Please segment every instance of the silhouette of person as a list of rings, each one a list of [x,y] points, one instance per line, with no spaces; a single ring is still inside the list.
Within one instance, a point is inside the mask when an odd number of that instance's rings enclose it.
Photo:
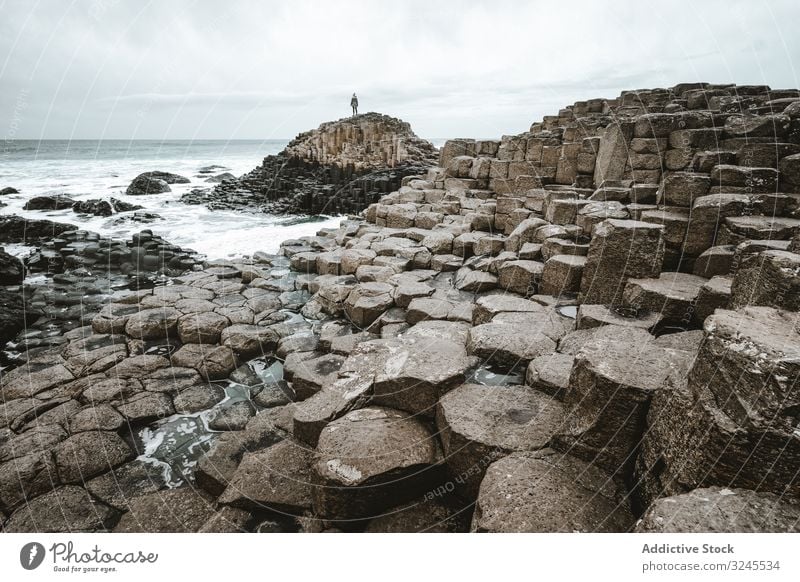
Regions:
[[[356,95],[356,93],[353,93],[350,104],[352,108],[354,117],[356,114],[357,116],[358,103],[358,99]]]

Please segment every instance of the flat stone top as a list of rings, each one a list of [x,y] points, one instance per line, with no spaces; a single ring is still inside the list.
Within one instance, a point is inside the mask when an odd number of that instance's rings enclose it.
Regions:
[[[440,401],[438,413],[450,429],[472,441],[509,450],[533,450],[543,448],[565,422],[565,411],[562,403],[552,397],[527,386],[489,386],[474,384],[465,384],[447,393]]]
[[[594,234],[600,234],[597,229],[599,228],[603,228],[603,225],[609,225],[615,229],[628,230],[663,230],[663,225],[654,224],[654,223],[632,220],[609,218],[604,221],[595,227]]]
[[[736,216],[725,218],[726,223],[736,227],[747,228],[769,228],[773,226],[784,227],[795,227],[800,228],[800,219],[784,217],[760,216]]]
[[[797,314],[780,310],[771,307],[751,306],[737,311],[718,309],[704,321],[704,328],[707,334],[721,339],[730,350],[750,355],[760,360],[768,357],[800,363],[800,324]]]
[[[327,425],[320,434],[317,450],[319,457],[316,471],[328,480],[351,486],[362,484],[375,477],[401,469],[438,463],[442,458],[436,439],[423,423],[405,413],[387,408],[371,407],[353,411]]]
[[[674,373],[685,374],[691,362],[691,353],[659,346],[653,342],[653,337],[642,329],[614,326],[616,330],[608,330],[604,336],[597,336],[593,342],[584,345],[576,355],[576,367],[589,371],[597,378],[602,377],[616,384],[648,390],[656,390],[662,386],[666,378]]]
[[[800,503],[789,497],[782,498],[775,494],[758,492],[742,489],[733,489],[718,487],[710,487],[693,490],[688,493],[659,499],[649,508],[636,528],[636,532],[690,532],[694,533],[711,532],[735,533],[756,532],[800,532]]]
[[[676,299],[691,300],[696,297],[700,289],[708,280],[699,276],[677,272],[662,272],[658,278],[630,279],[628,284],[637,285],[644,290],[649,292],[656,293],[665,297]]]
[[[561,255],[555,255],[549,258],[547,262],[548,263],[552,262],[556,263],[560,263],[576,267],[585,265],[587,261],[587,257],[579,255],[569,255],[563,254]]]

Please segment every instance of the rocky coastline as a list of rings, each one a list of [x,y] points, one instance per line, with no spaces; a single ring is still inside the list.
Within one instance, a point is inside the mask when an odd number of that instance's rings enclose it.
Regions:
[[[382,196],[398,189],[403,178],[423,173],[436,164],[436,150],[430,143],[416,136],[407,122],[378,113],[367,113],[323,124],[317,129],[300,134],[279,154],[266,157],[258,168],[238,178],[231,176],[209,189],[194,189],[181,197],[181,201],[188,204],[203,204],[213,210],[241,210],[279,214],[289,213],[318,215],[358,213]]]
[[[337,228],[282,243],[281,252],[228,261],[206,261],[145,231],[126,242],[109,240],[54,223],[4,218],[2,243],[41,240],[40,263],[58,271],[44,292],[24,299],[38,317],[11,341],[17,358],[0,379],[0,521],[3,531],[370,532],[699,532],[798,531],[800,520],[800,323],[800,93],[761,87],[695,83],[578,102],[534,124],[525,133],[494,140],[451,139],[432,161],[431,147],[384,140],[384,124],[373,134],[344,119],[299,137],[281,154],[240,179],[226,180],[193,200],[210,206],[314,212],[333,208],[348,215]],[[10,281],[19,283],[19,266],[8,260]],[[20,303],[3,300],[3,309],[20,311]]]

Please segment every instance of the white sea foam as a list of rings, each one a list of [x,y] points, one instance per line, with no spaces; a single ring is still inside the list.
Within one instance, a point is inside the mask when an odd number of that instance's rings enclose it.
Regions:
[[[209,210],[205,207],[180,203],[180,196],[195,187],[213,187],[206,180],[211,174],[200,175],[199,171],[203,166],[217,165],[225,167],[215,172],[227,171],[239,177],[259,164],[264,156],[279,152],[286,142],[273,140],[268,142],[172,142],[167,146],[153,142],[12,142],[0,156],[0,187],[13,186],[21,193],[2,196],[2,202],[8,205],[0,209],[0,214],[15,214],[31,219],[47,219],[73,224],[80,228],[116,238],[127,238],[132,234],[146,228],[180,246],[190,248],[211,258],[225,258],[252,254],[257,251],[276,252],[283,240],[313,234],[319,229],[339,226],[340,218],[330,217],[312,221],[299,221],[295,218]],[[112,197],[145,207],[144,211],[157,214],[162,218],[152,223],[118,222],[123,214],[105,217],[79,215],[69,209],[58,211],[22,211],[27,199],[47,193],[65,193],[77,200]],[[192,180],[189,184],[173,184],[169,193],[143,196],[126,196],[125,191],[132,179],[141,172],[160,170],[179,174]]]

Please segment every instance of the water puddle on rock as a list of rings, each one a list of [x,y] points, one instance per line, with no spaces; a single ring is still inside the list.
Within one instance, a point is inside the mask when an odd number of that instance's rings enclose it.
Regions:
[[[467,378],[467,382],[481,385],[490,386],[523,385],[525,382],[525,368],[513,369],[509,371],[501,371],[489,366],[483,366],[476,368]]]
[[[175,488],[187,481],[193,481],[194,471],[198,461],[210,448],[222,431],[215,431],[209,427],[209,422],[221,411],[239,402],[251,400],[252,386],[233,381],[227,381],[224,386],[225,398],[212,408],[190,414],[176,414],[140,429],[136,436],[141,445],[142,454],[138,456],[139,461],[158,466],[161,470],[167,487]],[[281,362],[273,358],[259,358],[246,363],[254,377],[262,384],[273,384],[283,380],[283,367]]]
[[[557,311],[562,315],[571,319],[576,319],[578,310],[578,305],[565,305],[557,308]]]

